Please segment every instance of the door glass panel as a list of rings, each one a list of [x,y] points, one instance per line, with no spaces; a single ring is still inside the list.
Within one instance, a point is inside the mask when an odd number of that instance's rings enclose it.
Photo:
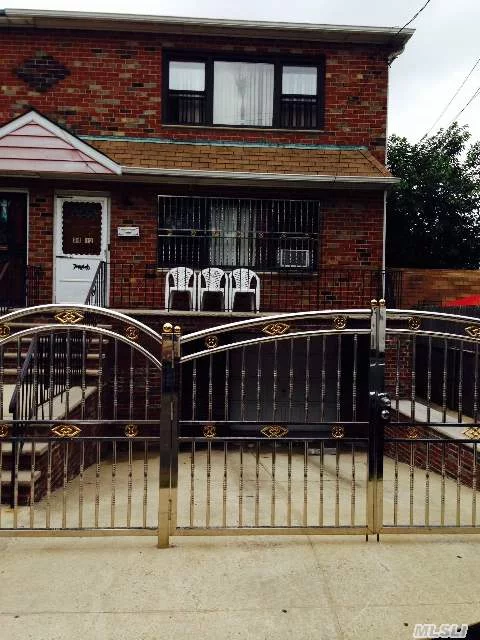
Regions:
[[[72,202],[68,201],[63,203],[62,212],[62,253],[68,254],[98,256],[101,252],[102,222],[102,204],[99,202]]]

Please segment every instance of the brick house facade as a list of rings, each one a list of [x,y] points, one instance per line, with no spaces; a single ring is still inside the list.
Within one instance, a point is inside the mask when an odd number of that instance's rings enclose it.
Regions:
[[[385,197],[388,187],[396,181],[384,167],[387,117],[388,64],[401,50],[413,32],[391,29],[103,15],[61,12],[6,10],[0,16],[0,195],[7,230],[23,206],[29,223],[0,241],[0,279],[3,269],[4,291],[21,282],[11,265],[28,262],[27,291],[4,307],[33,302],[82,301],[101,258],[108,263],[108,304],[114,308],[166,311],[165,276],[170,267],[248,269],[258,274],[259,302],[242,311],[291,311],[363,305],[382,285]],[[235,77],[238,88],[242,82],[268,85],[260,107],[245,107],[257,121],[231,123],[215,114],[221,76],[219,60],[225,77]],[[176,91],[174,82],[198,81],[199,64],[206,73],[200,91]],[[34,288],[31,269],[42,268]],[[217,311],[233,312],[224,299]],[[162,208],[178,212],[172,216],[162,218]],[[296,82],[298,96],[284,87]],[[95,250],[82,245],[87,240],[95,244]],[[81,243],[77,252],[71,242]]]

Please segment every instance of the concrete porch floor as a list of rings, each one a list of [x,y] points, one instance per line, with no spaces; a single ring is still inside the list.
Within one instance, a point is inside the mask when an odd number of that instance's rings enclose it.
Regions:
[[[155,537],[73,538],[1,538],[0,638],[11,640],[160,640],[187,638],[289,640],[411,639],[416,623],[475,623],[480,621],[480,592],[477,585],[480,572],[480,537],[461,535],[384,535],[378,544],[372,537],[367,544],[363,536],[301,536],[174,537],[170,549],[157,550]]]

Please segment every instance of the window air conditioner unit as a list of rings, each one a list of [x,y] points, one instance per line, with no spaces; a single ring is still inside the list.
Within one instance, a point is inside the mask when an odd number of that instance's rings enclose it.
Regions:
[[[306,249],[299,250],[297,249],[279,249],[279,265],[283,267],[292,268],[305,268],[309,267],[310,261],[310,251]]]

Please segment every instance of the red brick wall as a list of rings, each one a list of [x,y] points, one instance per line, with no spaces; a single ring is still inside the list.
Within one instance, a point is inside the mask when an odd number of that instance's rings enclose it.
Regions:
[[[472,295],[478,295],[480,291],[480,270],[419,269],[411,269],[405,268],[400,270],[402,277],[402,294],[401,299],[403,308],[415,308],[419,305],[439,306],[448,301],[452,301]]]
[[[0,123],[4,123],[33,108],[77,134],[126,135],[140,137],[168,136],[179,140],[210,139],[367,145],[382,163],[385,149],[388,69],[386,49],[374,45],[344,44],[324,44],[303,42],[282,44],[263,40],[246,40],[241,43],[227,38],[186,37],[156,34],[122,34],[106,32],[80,32],[56,30],[2,29],[0,36]],[[323,131],[312,133],[254,130],[175,127],[162,126],[161,86],[162,48],[168,49],[209,51],[213,50],[231,53],[266,54],[316,57],[325,56],[325,126]],[[14,73],[25,61],[37,55],[50,55],[70,71],[68,76],[42,94],[32,89]]]

